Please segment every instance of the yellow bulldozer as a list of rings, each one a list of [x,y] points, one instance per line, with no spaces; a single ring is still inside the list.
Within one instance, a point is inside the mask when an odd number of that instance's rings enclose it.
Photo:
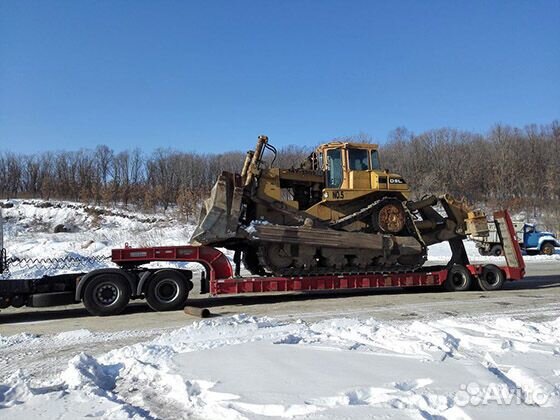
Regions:
[[[274,163],[277,152],[265,136],[260,136],[254,150],[248,151],[240,174],[222,172],[201,210],[198,224],[191,239],[194,244],[228,248],[235,251],[234,258],[238,275],[241,261],[251,273],[257,275],[314,275],[324,273],[339,273],[392,272],[419,268],[426,261],[428,245],[448,240],[456,258],[467,258],[461,240],[469,235],[484,236],[488,229],[485,215],[479,211],[473,211],[466,204],[447,195],[425,197],[417,201],[410,200],[411,192],[403,177],[382,168],[377,145],[368,143],[332,142],[321,145],[300,164],[289,168],[275,168]],[[269,165],[263,158],[268,150],[274,157]]]

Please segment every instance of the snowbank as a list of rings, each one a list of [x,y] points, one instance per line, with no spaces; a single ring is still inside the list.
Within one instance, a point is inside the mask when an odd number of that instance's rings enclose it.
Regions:
[[[508,318],[469,319],[449,318],[435,321],[381,322],[374,319],[333,319],[313,323],[291,322],[241,315],[199,322],[184,328],[164,333],[155,340],[114,350],[99,357],[82,353],[72,359],[62,374],[38,386],[31,386],[28,373],[20,371],[14,373],[0,388],[0,415],[15,419],[41,413],[44,417],[177,418],[241,419],[246,418],[363,418],[367,417],[460,419],[477,418],[518,418],[534,415],[540,418],[557,418],[560,388],[560,318],[549,322],[531,322]],[[78,331],[60,339],[76,338],[88,332]],[[17,340],[38,340],[32,336],[20,336]]]

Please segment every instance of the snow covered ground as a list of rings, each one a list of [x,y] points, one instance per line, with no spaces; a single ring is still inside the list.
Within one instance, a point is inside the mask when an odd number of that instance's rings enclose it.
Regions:
[[[199,322],[161,335],[150,341],[116,349],[94,358],[85,351],[71,359],[62,373],[38,383],[31,383],[27,372],[21,370],[13,373],[0,387],[0,418],[25,419],[38,415],[48,418],[70,419],[88,417],[113,418],[206,418],[210,419],[277,418],[400,418],[469,419],[526,418],[532,415],[541,418],[557,418],[560,405],[560,319],[538,323],[503,317],[488,317],[483,319],[447,318],[431,321],[380,322],[373,319],[336,318],[313,323],[284,321],[240,315]],[[0,340],[0,346],[32,346],[41,343],[42,337],[23,334]],[[82,330],[58,335],[57,340],[80,339],[87,341],[90,332]]]
[[[560,405],[560,314],[553,304],[546,318],[535,320],[536,306],[531,314],[503,309],[486,315],[389,320],[351,314],[344,318],[335,310],[320,320],[262,317],[243,314],[214,318],[177,328],[169,328],[95,332],[85,329],[40,335],[28,333],[24,322],[18,334],[3,334],[0,322],[0,418],[25,419],[32,417],[71,419],[88,417],[107,418],[193,418],[222,419],[309,418],[318,419],[409,418],[440,419],[557,418]],[[111,247],[177,244],[186,244],[193,228],[167,216],[152,216],[128,212],[100,215],[79,205],[65,203],[47,208],[36,202],[16,201],[14,207],[2,210],[7,221],[5,243],[11,257],[26,258],[77,256],[109,256]],[[446,261],[451,253],[445,243],[430,247],[429,261],[437,263]],[[12,277],[34,277],[42,270],[12,266]],[[560,255],[527,257],[526,261],[541,264],[560,262]],[[17,370],[9,371],[12,361],[24,353],[34,361]],[[51,368],[40,367],[42,355],[55,353],[62,347],[68,357],[45,358],[45,363],[57,363]],[[465,243],[472,259],[500,262],[496,257],[480,257],[472,242]],[[64,224],[72,232],[52,233],[58,224]],[[509,303],[502,296],[498,306]],[[414,311],[414,304],[402,310]],[[115,345],[124,341],[133,345]]]

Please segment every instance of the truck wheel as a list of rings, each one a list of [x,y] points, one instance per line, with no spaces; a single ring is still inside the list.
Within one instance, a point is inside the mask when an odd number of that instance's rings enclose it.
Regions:
[[[541,253],[545,255],[553,255],[555,252],[555,248],[553,244],[549,243],[544,243],[541,248]]]
[[[192,288],[192,283],[185,278],[181,273],[173,270],[164,270],[156,272],[149,282],[146,292],[146,301],[151,308],[156,311],[166,311],[182,309],[185,305],[188,297],[189,292]]]
[[[487,256],[490,254],[482,247],[477,247],[478,251],[481,256]]]
[[[445,289],[449,291],[465,291],[471,289],[472,278],[471,274],[467,268],[461,265],[453,265],[448,272],[447,278],[444,284]]]
[[[503,254],[503,249],[501,245],[494,245],[491,249],[490,251],[490,255],[495,256],[502,256]]]
[[[483,267],[482,272],[478,278],[478,284],[483,291],[487,291],[498,290],[502,288],[505,281],[506,280],[504,272],[498,267],[492,264],[488,264]]]
[[[85,287],[83,298],[83,303],[86,308],[92,315],[103,316],[117,315],[123,311],[127,305],[130,299],[130,288],[126,279],[116,274],[100,274],[89,281]]]

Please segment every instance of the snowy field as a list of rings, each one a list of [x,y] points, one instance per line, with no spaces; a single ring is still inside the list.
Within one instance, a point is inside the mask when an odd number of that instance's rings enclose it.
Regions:
[[[379,322],[374,319],[332,319],[314,323],[281,321],[269,318],[257,318],[240,315],[201,322],[162,334],[154,340],[116,349],[97,357],[82,352],[71,359],[62,373],[32,385],[24,370],[15,372],[0,386],[0,418],[27,419],[33,416],[62,419],[91,418],[194,418],[217,419],[269,418],[273,417],[330,419],[341,418],[496,419],[537,417],[557,419],[560,406],[560,318],[550,322],[534,323],[504,317],[480,319],[450,318],[427,322]],[[17,336],[0,338],[0,346],[13,346],[14,351],[21,347],[38,345],[43,338],[21,333]],[[58,334],[57,340],[80,339],[87,341],[90,332],[84,330]]]
[[[85,329],[40,335],[26,332],[26,323],[19,324],[19,334],[3,335],[0,313],[0,419],[28,419],[34,417],[65,419],[88,418],[152,418],[255,419],[277,418],[350,419],[376,418],[461,419],[524,419],[530,417],[557,419],[560,406],[560,313],[554,304],[542,320],[523,312],[508,312],[505,308],[496,314],[382,321],[368,316],[331,315],[321,320],[274,318],[241,314],[214,318],[175,328],[95,332]],[[112,247],[179,244],[186,244],[193,229],[170,216],[156,216],[125,212],[98,216],[76,204],[45,208],[17,201],[15,207],[2,210],[6,219],[5,244],[11,257],[26,258],[109,255]],[[57,359],[57,366],[36,372],[33,364],[11,372],[8,367],[23,352],[40,360],[42,353],[65,346],[77,349],[70,357]],[[450,254],[447,244],[430,247],[429,260],[434,263],[446,262]],[[560,255],[527,257],[528,263],[545,264],[560,262]],[[499,258],[479,256],[472,242],[465,242],[472,260],[500,262]],[[13,268],[12,277],[34,277],[40,269]],[[110,345],[123,337],[136,338],[136,345]],[[72,232],[52,233],[58,224],[63,224]],[[533,315],[545,310],[535,306]],[[101,352],[98,343],[107,343]]]

